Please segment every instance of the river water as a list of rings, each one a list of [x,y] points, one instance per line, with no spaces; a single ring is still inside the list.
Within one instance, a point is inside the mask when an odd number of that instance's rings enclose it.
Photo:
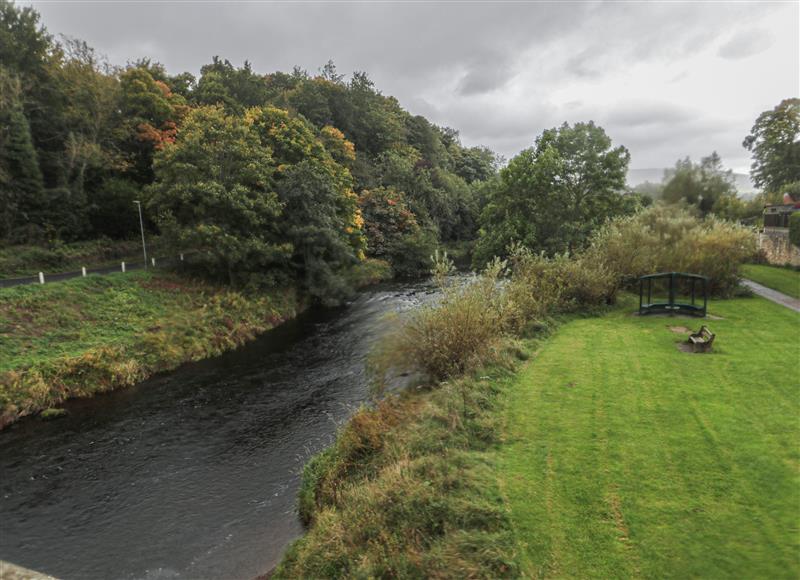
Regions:
[[[337,428],[369,395],[364,363],[371,347],[386,327],[385,315],[413,308],[435,295],[429,284],[377,287],[359,295],[352,303],[341,308],[308,312],[238,350],[213,359],[190,364],[131,388],[90,399],[69,402],[67,418],[45,423],[30,418],[0,433],[0,559],[67,579],[252,578],[274,567],[289,542],[303,532],[295,508],[301,468],[308,458],[331,443]]]

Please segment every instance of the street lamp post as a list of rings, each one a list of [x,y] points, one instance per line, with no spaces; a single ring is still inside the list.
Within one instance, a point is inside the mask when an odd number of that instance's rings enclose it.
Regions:
[[[133,201],[138,207],[140,226],[144,259],[144,268],[147,269],[147,254],[146,250],[145,239],[142,214],[141,202],[137,200]]]

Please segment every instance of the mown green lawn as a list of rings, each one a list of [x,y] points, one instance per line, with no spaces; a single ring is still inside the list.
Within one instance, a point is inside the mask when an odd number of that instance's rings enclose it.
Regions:
[[[767,287],[781,292],[790,296],[800,299],[800,271],[780,267],[765,265],[747,264],[742,267],[742,273],[744,277],[754,281]]]
[[[800,327],[800,315],[761,298],[711,302],[710,312],[725,319],[705,321],[717,335],[713,355],[679,353],[675,343],[681,338],[669,326],[699,327],[701,322],[693,319],[630,316],[631,308],[622,308],[604,317],[575,320],[565,324],[522,371],[510,393],[498,476],[509,506],[524,572],[529,577],[800,578],[800,361],[796,348]]]

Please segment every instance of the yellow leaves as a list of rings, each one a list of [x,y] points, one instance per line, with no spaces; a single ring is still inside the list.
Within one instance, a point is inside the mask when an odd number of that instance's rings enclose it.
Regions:
[[[362,229],[365,223],[362,212],[361,212],[360,208],[356,208],[354,216],[354,224],[355,224],[357,228]]]
[[[320,139],[330,154],[339,162],[347,161],[351,162],[355,160],[355,147],[353,143],[347,140],[342,132],[338,129],[329,125],[324,127],[320,131]]]

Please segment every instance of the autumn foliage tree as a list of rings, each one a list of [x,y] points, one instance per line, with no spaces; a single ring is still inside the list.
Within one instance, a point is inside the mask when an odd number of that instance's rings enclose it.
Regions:
[[[392,264],[396,274],[402,277],[418,275],[430,268],[430,257],[436,248],[436,239],[434,233],[420,226],[415,215],[408,205],[404,193],[390,188],[379,187],[371,190],[364,190],[359,197],[359,202],[364,218],[368,252],[369,257],[385,260]]]
[[[252,123],[240,117],[228,115],[218,106],[196,108],[188,115],[181,131],[175,141],[157,152],[155,160],[155,181],[149,189],[148,209],[155,215],[162,230],[180,247],[190,248],[198,253],[196,258],[207,273],[235,284],[267,282],[276,282],[274,275],[289,258],[292,250],[291,244],[280,240],[277,224],[283,207],[275,192],[273,179],[274,167],[269,150],[262,145]]]

